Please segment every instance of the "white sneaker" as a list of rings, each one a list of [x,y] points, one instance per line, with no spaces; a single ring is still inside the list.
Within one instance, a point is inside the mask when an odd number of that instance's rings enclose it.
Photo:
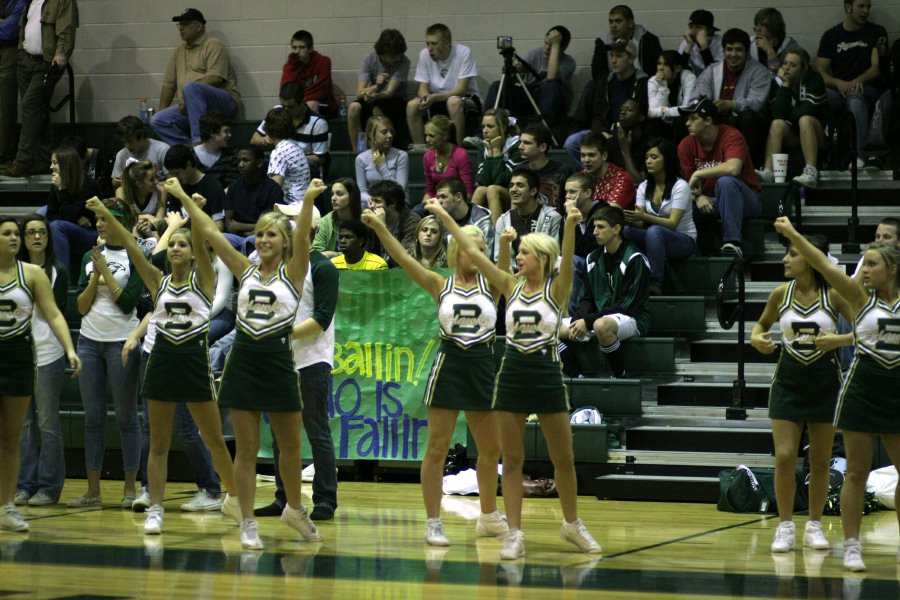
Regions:
[[[301,470],[301,481],[309,483],[313,482],[315,475],[315,464],[310,464],[305,468]]]
[[[144,524],[144,533],[147,535],[158,535],[162,533],[163,529],[163,518],[164,508],[160,505],[152,505],[146,511],[146,516]]]
[[[758,169],[756,172],[759,178],[762,183],[775,183],[775,177],[774,173],[771,169],[767,169]]]
[[[580,518],[571,523],[563,520],[560,530],[560,534],[563,539],[572,543],[578,547],[583,552],[593,554],[600,553],[602,550],[600,544],[595,541]]]
[[[47,506],[56,504],[57,500],[54,499],[44,492],[38,492],[30,498],[27,503],[30,506]]]
[[[282,522],[299,532],[306,542],[322,542],[322,537],[316,527],[309,518],[307,509],[301,505],[298,509],[294,509],[289,504],[284,507],[281,517]]]
[[[504,560],[515,560],[525,555],[524,534],[520,529],[510,529],[504,545],[500,552],[500,558]]]
[[[426,527],[425,541],[428,545],[437,546],[449,546],[450,542],[444,532],[442,522],[440,518],[430,518],[427,520]]]
[[[249,550],[261,550],[265,547],[259,536],[258,529],[258,525],[256,519],[244,519],[241,524],[241,531],[240,535],[242,547]]]
[[[29,524],[24,520],[13,502],[11,502],[0,507],[0,530],[4,530],[16,532],[27,532],[30,528]]]
[[[861,546],[859,539],[847,539],[844,543],[844,550],[843,565],[844,569],[854,572],[861,572],[867,569],[862,559]]]
[[[509,531],[507,519],[496,510],[492,514],[480,513],[476,525],[476,535],[484,537],[498,537],[506,535]]]
[[[31,497],[31,495],[28,491],[20,490],[15,494],[14,501],[14,506],[22,506],[26,505]]]
[[[818,170],[814,166],[808,165],[804,167],[802,174],[793,177],[793,181],[807,188],[816,188],[818,183]]]
[[[80,508],[92,506],[102,506],[102,499],[99,495],[94,497],[80,496],[68,501],[67,506],[69,508]]]
[[[226,516],[234,520],[236,524],[240,525],[242,521],[242,513],[239,502],[238,497],[226,493],[225,499],[222,504],[221,512]]]
[[[731,242],[726,242],[721,246],[720,250],[721,256],[736,256],[741,258],[743,257],[742,248],[738,244]]]
[[[476,136],[468,136],[463,139],[462,146],[465,148],[474,149],[483,148],[482,139]]]
[[[795,527],[793,521],[783,521],[778,526],[775,532],[771,548],[771,552],[778,553],[790,552],[793,548],[795,541]]]
[[[134,512],[142,513],[148,509],[151,503],[149,493],[147,487],[141,487],[136,498],[132,503],[131,507]]]
[[[830,548],[830,544],[821,529],[821,525],[819,521],[808,521],[805,526],[804,541],[804,546],[817,550],[825,550]]]
[[[221,498],[213,498],[205,490],[200,489],[189,502],[185,503],[180,506],[181,510],[189,512],[212,511],[222,510],[223,502]]]

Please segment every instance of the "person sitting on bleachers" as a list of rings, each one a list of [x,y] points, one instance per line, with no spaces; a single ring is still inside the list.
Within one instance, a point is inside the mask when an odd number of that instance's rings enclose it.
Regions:
[[[565,197],[564,185],[566,180],[575,170],[571,164],[565,163],[549,158],[548,153],[551,146],[552,136],[551,131],[541,123],[531,123],[523,128],[519,140],[519,153],[524,162],[513,171],[527,170],[538,177],[539,183],[538,199],[541,204],[545,204],[553,208],[562,207]]]
[[[170,148],[166,155],[164,165],[168,173],[168,177],[176,177],[187,195],[200,194],[206,201],[202,208],[204,212],[209,215],[219,228],[224,231],[224,192],[220,184],[215,178],[207,176],[200,170],[200,164],[192,147],[185,145],[177,145]],[[172,211],[180,212],[182,208],[180,202],[172,197],[167,198],[167,212]]]
[[[890,52],[885,61],[889,65],[887,70],[891,75],[888,88],[877,100],[867,136],[866,144],[862,151],[866,155],[864,167],[882,170],[889,168],[888,161],[893,149],[897,149],[897,141],[900,137],[900,92],[900,40],[895,40]],[[900,179],[900,169],[894,169],[894,180]]]
[[[165,176],[164,163],[165,155],[170,146],[164,142],[149,137],[151,132],[145,123],[136,116],[128,115],[120,119],[116,125],[116,138],[125,146],[116,153],[112,174],[112,180],[114,187],[122,185],[122,175],[130,159],[137,160],[149,160],[157,170],[159,177]]]
[[[279,92],[279,99],[280,103],[272,108],[284,108],[290,114],[295,131],[291,138],[300,148],[306,157],[307,162],[310,168],[311,177],[320,177],[329,159],[329,126],[327,121],[318,114],[309,109],[305,100],[305,89],[295,81],[284,85]],[[275,143],[267,133],[264,119],[251,137],[250,144],[259,145],[269,150],[274,149]]]
[[[718,109],[710,99],[701,98],[690,106],[678,109],[687,119],[687,126],[690,134],[678,144],[678,155],[682,174],[689,182],[695,205],[695,223],[698,216],[713,217],[717,215],[721,219],[723,244],[720,250],[724,255],[742,255],[742,229],[745,218],[758,216],[762,209],[760,184],[744,138],[738,130],[730,126],[717,124]]]
[[[824,80],[820,74],[809,66],[810,57],[804,49],[798,47],[788,52],[776,80],[780,85],[773,97],[770,107],[772,121],[766,146],[764,168],[759,172],[760,180],[769,183],[774,182],[772,155],[787,149],[800,147],[804,156],[805,166],[801,174],[792,179],[805,187],[816,188],[818,181],[818,151],[827,143],[823,126],[828,122],[829,110]]]
[[[447,234],[441,222],[433,215],[428,215],[418,222],[416,233],[416,240],[410,247],[406,248],[407,252],[420,264],[427,269],[448,268],[447,247]]]
[[[612,132],[612,136],[607,138],[608,156],[608,161],[624,169],[630,176],[634,185],[638,185],[644,178],[644,161],[647,141],[653,138],[665,136],[670,137],[671,130],[659,120],[647,119],[647,105],[634,99],[628,99],[622,104],[619,114],[619,120]]]
[[[495,231],[503,232],[507,227],[513,227],[518,235],[514,241],[510,255],[510,268],[512,273],[518,269],[515,261],[520,241],[526,234],[535,232],[544,233],[554,238],[559,239],[562,216],[555,208],[539,202],[540,181],[537,175],[528,169],[521,167],[512,173],[509,188],[511,208],[500,216],[496,224]],[[499,258],[501,240],[499,235],[494,235],[493,256]]]
[[[367,150],[357,155],[355,160],[356,182],[360,192],[361,209],[368,207],[368,202],[370,197],[369,188],[377,182],[385,180],[397,183],[404,190],[404,194],[408,199],[409,158],[408,153],[393,146],[396,134],[393,122],[386,116],[375,115],[369,118],[366,127],[366,144]]]
[[[403,189],[395,181],[383,180],[373,185],[370,190],[369,208],[383,207],[385,214],[385,223],[387,228],[404,247],[408,247],[416,240],[416,228],[422,217],[408,207]],[[382,257],[392,267],[397,266],[383,248],[376,238],[372,243],[372,252]],[[365,236],[367,229],[361,222],[363,229],[361,235]]]
[[[391,122],[401,124],[405,119],[406,89],[410,67],[410,62],[406,54],[407,47],[404,36],[396,29],[384,29],[374,45],[374,52],[369,53],[363,61],[359,74],[356,99],[348,105],[347,124],[351,150],[361,152],[369,146],[360,147],[359,136],[363,125],[374,115],[385,115]]]
[[[231,130],[231,121],[218,111],[210,111],[200,117],[200,144],[194,146],[194,151],[202,165],[204,172],[218,180],[223,189],[227,189],[232,182],[238,177],[238,171],[235,159],[235,151],[229,146],[232,135]]]
[[[588,256],[586,281],[574,315],[561,321],[560,339],[572,342],[588,342],[596,337],[614,378],[625,377],[625,362],[620,343],[632,337],[646,335],[649,328],[649,310],[647,303],[649,296],[650,266],[646,257],[638,251],[637,247],[622,237],[625,221],[624,211],[616,205],[602,207],[595,215],[593,221],[593,232],[599,247]]]
[[[283,201],[283,190],[278,184],[266,175],[267,164],[262,149],[258,146],[249,145],[237,152],[236,163],[239,176],[229,187],[226,193],[224,202],[225,236],[231,243],[233,247],[245,254],[249,254],[250,248],[253,244],[255,225],[260,216],[265,212],[274,210],[274,205]]]
[[[597,249],[598,245],[593,233],[593,217],[606,203],[594,199],[594,193],[596,182],[592,176],[584,172],[579,172],[569,176],[565,183],[565,202],[572,202],[582,215],[582,219],[575,229],[575,246],[573,256],[573,286],[570,294],[569,309],[569,315],[574,313],[581,291],[586,273],[586,259],[589,254]]]
[[[679,140],[686,135],[683,118],[678,112],[678,108],[689,105],[693,97],[697,79],[696,75],[689,69],[682,66],[680,54],[673,50],[665,50],[660,57],[657,66],[655,75],[648,80],[648,118],[653,119],[659,119],[663,122],[672,126],[675,140]]]
[[[596,182],[593,199],[606,203],[614,203],[625,209],[631,208],[634,204],[635,198],[635,189],[631,176],[622,168],[608,161],[608,143],[605,136],[591,132],[581,142],[581,161],[584,166],[583,172],[589,174]]]
[[[450,177],[457,177],[463,181],[466,188],[467,198],[471,198],[474,192],[474,181],[471,161],[467,151],[457,144],[458,136],[454,123],[445,115],[436,115],[425,125],[425,139],[429,149],[423,156],[422,160],[425,179],[425,198],[434,198],[436,191],[436,187],[439,182]],[[424,214],[424,210],[419,214]]]
[[[615,43],[621,41],[634,41],[637,48],[634,64],[635,68],[648,74],[652,73],[662,50],[660,39],[641,25],[635,23],[634,14],[631,8],[626,5],[616,5],[611,8],[608,16],[609,30],[596,39],[591,66],[592,79],[597,80],[605,78],[612,71],[612,64],[610,50]]]
[[[81,257],[95,245],[97,239],[96,220],[92,212],[86,208],[86,201],[98,194],[98,186],[94,180],[86,176],[81,160],[76,150],[70,147],[59,147],[51,153],[51,186],[48,200],[46,217],[49,222],[54,250],[59,261],[72,273],[79,272]]]
[[[509,208],[508,183],[514,168],[523,162],[519,153],[519,142],[518,129],[512,124],[508,110],[501,108],[488,108],[482,118],[482,156],[475,177],[476,188],[471,198],[473,204],[489,208],[492,223],[496,221],[500,215]],[[492,249],[492,240],[486,240],[487,247]]]
[[[690,16],[688,29],[683,35],[683,39],[678,48],[678,52],[681,56],[683,66],[692,70],[698,77],[704,69],[715,62],[723,60],[724,55],[721,37],[716,32],[720,29],[714,26],[714,16],[709,10],[699,9],[692,12]]]
[[[362,208],[360,198],[360,189],[352,178],[341,177],[335,180],[331,187],[331,194],[332,210],[322,217],[316,230],[311,248],[322,253],[326,257],[330,259],[339,254],[340,250],[338,238],[341,223],[350,219],[361,220]]]
[[[381,270],[389,268],[387,263],[381,256],[366,251],[367,235],[367,228],[359,219],[351,219],[341,222],[338,236],[341,252],[330,260],[337,269],[362,270]]]
[[[786,26],[781,12],[775,8],[761,8],[754,17],[754,32],[750,37],[750,57],[768,68],[773,75],[777,74],[787,55],[791,50],[800,48],[799,43],[786,33]]]
[[[268,112],[265,121],[267,136],[275,145],[269,157],[267,172],[268,176],[281,186],[284,192],[284,201],[289,204],[297,204],[301,202],[310,183],[311,179],[309,164],[301,146],[294,138],[295,130],[290,113],[284,108],[274,108]]]
[[[131,208],[136,218],[143,214],[153,216],[156,228],[160,225],[165,217],[168,193],[160,180],[157,169],[151,161],[130,159],[122,175],[121,185],[115,192],[116,197],[122,199],[126,205]]]
[[[694,92],[694,98],[705,97],[713,101],[718,111],[717,122],[730,125],[739,130],[746,141],[755,164],[762,164],[768,127],[768,120],[764,113],[769,96],[772,80],[771,74],[766,67],[754,60],[749,60],[750,39],[747,33],[737,28],[726,30],[722,38],[725,56],[724,60],[709,66],[699,76]]]
[[[492,259],[495,231],[489,210],[467,201],[465,184],[458,178],[446,178],[438,184],[435,197],[441,204],[444,209],[457,223],[461,227],[471,224],[477,227],[482,232],[485,243],[485,254]]]
[[[697,233],[693,218],[693,207],[691,191],[687,181],[679,177],[679,162],[675,143],[665,137],[649,141],[645,162],[647,177],[638,187],[635,209],[625,211],[626,222],[625,237],[633,242],[648,257],[651,271],[650,294],[661,295],[666,264],[669,259],[683,259],[697,252]]]
[[[297,83],[304,92],[306,105],[311,111],[329,118],[337,116],[337,103],[334,97],[330,58],[314,50],[312,33],[304,30],[299,30],[294,33],[291,40],[291,52],[282,69],[282,75],[279,87],[281,88],[290,83]]]
[[[585,136],[591,132],[609,132],[618,120],[621,107],[625,100],[631,98],[646,105],[648,97],[648,78],[646,73],[635,68],[634,64],[638,51],[634,40],[615,42],[610,48],[611,72],[605,79],[593,80],[586,85],[574,118],[574,125],[577,130],[565,140],[564,147],[575,163],[580,165],[580,145]]]

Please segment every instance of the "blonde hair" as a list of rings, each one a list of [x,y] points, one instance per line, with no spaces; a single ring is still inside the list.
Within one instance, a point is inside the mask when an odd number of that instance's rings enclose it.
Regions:
[[[292,255],[292,229],[289,217],[279,212],[272,211],[261,214],[254,228],[254,235],[257,236],[264,230],[274,225],[283,236],[285,244],[282,256],[282,260],[288,260]]]
[[[457,135],[456,129],[452,121],[445,115],[435,115],[426,123],[425,128],[426,133],[431,128],[432,133],[448,139],[450,142],[455,144]]]
[[[459,243],[454,236],[449,242],[447,252],[448,266],[453,269],[456,269],[460,247]],[[469,224],[461,228],[461,231],[465,234],[480,241],[485,242],[484,232],[476,226]]]
[[[434,262],[433,266],[443,266],[447,259],[446,254],[447,250],[446,231],[442,223],[433,215],[428,215],[420,220],[416,227],[415,238],[409,249],[411,253],[416,260],[421,262],[423,255],[422,247],[419,240],[419,234],[425,226],[434,225],[438,228],[438,248],[434,258]]]
[[[866,252],[871,251],[877,252],[888,268],[895,268],[895,285],[900,286],[900,246],[892,242],[877,242],[869,245],[866,249]]]
[[[383,125],[389,127],[396,132],[393,122],[387,116],[381,115],[374,115],[367,120],[365,132],[365,141],[367,149],[372,149],[374,145],[374,140],[376,131],[380,125]]]
[[[519,246],[526,249],[540,259],[543,279],[545,281],[551,278],[556,265],[557,260],[560,254],[560,246],[558,241],[553,237],[544,233],[530,233],[522,237]]]

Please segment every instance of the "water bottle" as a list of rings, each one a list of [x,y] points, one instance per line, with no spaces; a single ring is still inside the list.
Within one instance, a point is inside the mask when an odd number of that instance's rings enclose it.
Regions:
[[[149,111],[149,103],[147,97],[141,97],[139,101],[139,117],[141,121],[145,123],[149,123],[150,116]]]
[[[345,95],[341,95],[339,102],[339,117],[343,119],[347,118],[348,111],[346,97]]]

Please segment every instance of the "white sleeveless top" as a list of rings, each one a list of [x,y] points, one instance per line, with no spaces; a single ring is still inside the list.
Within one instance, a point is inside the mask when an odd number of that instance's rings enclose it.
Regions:
[[[524,293],[525,281],[521,281],[515,288],[508,301],[506,312],[507,343],[520,352],[528,354],[549,346],[555,346],[558,342],[559,327],[562,308],[553,300],[550,290],[552,279],[548,279],[539,293],[529,296]]]
[[[877,292],[872,290],[869,301],[856,317],[854,331],[857,355],[868,355],[885,368],[892,369],[900,366],[900,297],[891,305],[878,298]]]
[[[192,269],[188,281],[177,285],[173,283],[171,273],[162,279],[155,301],[154,308],[148,328],[148,333],[145,339],[144,350],[149,352],[153,349],[156,334],[173,344],[180,344],[199,335],[205,336],[208,332],[212,301],[200,288],[197,271]]]
[[[782,333],[783,347],[791,356],[804,364],[811,364],[826,354],[816,347],[815,338],[821,333],[836,333],[838,316],[828,297],[827,288],[821,288],[815,301],[808,306],[801,305],[795,298],[796,282],[792,280],[786,289],[784,299],[779,308],[779,321]]]
[[[0,286],[0,340],[11,339],[30,332],[32,317],[35,308],[32,291],[28,286],[26,282],[23,262],[16,260],[15,278],[4,285]]]
[[[456,277],[452,276],[447,279],[444,287],[439,296],[438,317],[441,339],[451,341],[462,348],[467,348],[480,343],[491,341],[495,334],[497,315],[495,300],[485,279],[481,273],[477,273],[475,286],[467,291],[456,287]]]
[[[276,272],[266,281],[262,280],[258,265],[254,265],[247,269],[241,279],[237,302],[237,329],[255,339],[260,339],[292,325],[299,305],[300,294],[287,274],[286,265],[282,263]]]
[[[65,355],[65,350],[56,337],[39,307],[35,306],[32,321],[32,336],[34,341],[35,355],[35,366],[40,367],[45,366],[54,362]],[[51,269],[50,283],[52,288],[56,282],[59,273],[54,265]]]

